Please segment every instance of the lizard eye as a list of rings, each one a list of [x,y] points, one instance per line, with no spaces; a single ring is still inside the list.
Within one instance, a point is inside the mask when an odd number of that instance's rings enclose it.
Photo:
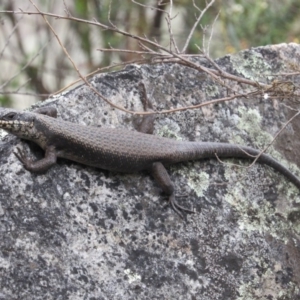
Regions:
[[[2,119],[5,120],[9,120],[7,121],[11,120],[15,120],[14,119],[17,114],[18,113],[12,112],[10,112],[4,116],[3,117]]]

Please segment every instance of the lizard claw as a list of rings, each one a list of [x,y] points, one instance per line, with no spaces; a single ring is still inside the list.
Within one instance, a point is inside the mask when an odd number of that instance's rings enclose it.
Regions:
[[[16,150],[16,152],[13,152],[13,153],[22,164],[23,164],[23,160],[24,154],[21,149],[17,147]]]

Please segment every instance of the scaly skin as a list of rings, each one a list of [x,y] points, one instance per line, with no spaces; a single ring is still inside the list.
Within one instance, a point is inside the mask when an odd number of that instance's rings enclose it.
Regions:
[[[45,150],[45,158],[34,162],[30,160],[19,150],[16,155],[27,170],[34,172],[45,172],[56,163],[57,156],[83,164],[107,170],[127,173],[147,170],[151,172],[164,191],[168,194],[172,207],[181,215],[177,209],[192,212],[180,206],[175,202],[174,187],[164,167],[174,163],[207,158],[244,158],[253,160],[255,156],[259,155],[260,151],[249,147],[226,143],[179,141],[138,132],[121,129],[102,128],[82,125],[56,119],[56,110],[52,108],[44,108],[34,112],[20,112],[9,109],[0,109],[0,127],[9,132],[23,139],[31,140]],[[300,189],[300,180],[286,168],[267,154],[261,154],[257,161],[270,166],[284,175]]]

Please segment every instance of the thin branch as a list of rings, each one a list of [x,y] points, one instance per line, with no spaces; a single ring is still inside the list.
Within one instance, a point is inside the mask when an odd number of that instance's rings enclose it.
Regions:
[[[117,26],[113,24],[113,22],[111,20],[111,8],[112,0],[110,0],[109,4],[108,15],[108,22],[110,23],[113,28],[117,28]]]
[[[113,107],[125,112],[132,113],[136,113],[115,104],[105,97],[98,92],[87,80],[80,72],[75,63],[72,59],[65,47],[63,45],[55,31],[44,15],[44,14],[41,13],[39,9],[33,1],[34,0],[29,0],[34,6],[42,16],[44,20],[49,27],[52,32],[56,38],[63,50],[66,55],[72,64],[79,76],[93,92],[94,92],[102,99],[106,102]]]
[[[215,18],[212,25],[211,24],[211,29],[209,39],[208,41],[206,53],[208,57],[209,55],[210,50],[209,49],[213,35],[213,33],[214,27],[219,16],[220,12],[219,11]],[[204,47],[204,44],[203,45]]]
[[[17,28],[19,25],[20,20],[24,17],[22,15],[21,17],[16,24],[12,29],[10,33],[6,39],[6,43],[5,43],[1,52],[0,53],[0,58],[2,57],[5,50],[8,45],[11,38],[13,34],[17,29]]]
[[[195,45],[205,58],[216,68],[219,72],[220,77],[224,77],[222,75],[224,71],[223,71],[217,63],[215,63],[215,61],[208,56],[198,45]],[[235,93],[237,93],[237,91],[236,91],[232,88],[233,87],[227,84],[224,83],[226,82],[220,82],[221,85],[225,87],[229,90],[230,90]]]
[[[18,76],[36,59],[36,57],[40,55],[40,54],[45,48],[48,45],[49,41],[48,41],[32,58],[28,61],[27,62],[19,71],[12,76],[5,82],[1,85],[0,84],[0,89],[2,89],[9,84],[12,80]]]
[[[68,8],[67,3],[66,5],[65,0],[63,0],[63,5],[65,9],[64,10],[67,16],[71,16],[71,13],[69,9]]]
[[[179,54],[180,52],[177,46],[176,41],[175,41],[173,32],[172,27],[172,19],[173,19],[177,16],[172,17],[173,4],[173,0],[170,0],[170,6],[169,13],[167,15],[166,19],[168,27],[169,34],[170,40],[170,50],[172,53],[172,45],[173,45],[175,52]]]
[[[284,125],[276,134],[273,138],[271,142],[267,144],[267,145],[264,149],[260,151],[258,155],[255,155],[255,156],[248,153],[242,149],[241,150],[246,153],[249,157],[250,158],[254,158],[254,159],[250,165],[246,166],[247,167],[245,168],[250,168],[257,162],[261,155],[267,151],[272,145],[285,128],[299,115],[300,115],[300,111],[297,111],[297,113],[287,121]],[[222,161],[215,153],[216,158],[220,163],[232,166],[240,167],[244,168],[245,166],[243,165],[229,163]]]
[[[216,80],[218,80],[217,76],[218,72],[212,69],[204,67],[186,59],[179,54],[175,53],[160,45],[159,44],[145,38],[132,34],[120,29],[105,25],[99,22],[86,20],[78,18],[72,17],[68,17],[56,14],[48,13],[45,12],[23,11],[18,12],[14,11],[0,11],[5,13],[24,14],[38,14],[44,16],[42,17],[48,16],[53,17],[57,19],[62,19],[75,21],[97,26],[98,26],[104,29],[113,31],[119,33],[123,35],[143,42],[144,43],[149,44],[179,59],[185,65],[200,71],[206,72]],[[225,78],[242,83],[244,83],[255,87],[259,86],[263,88],[270,87],[263,83],[250,80],[233,75],[226,72],[223,72],[222,76]]]
[[[31,81],[31,78],[29,78],[23,83],[21,83],[23,84],[16,89],[16,93],[18,93],[19,92],[21,88],[25,87],[27,84],[27,83]]]
[[[290,72],[292,73],[287,73],[273,74],[265,75],[268,76],[275,76],[273,77],[280,76],[291,76],[300,75],[300,72]]]
[[[99,48],[95,50],[97,50],[103,52],[118,52],[129,53],[141,55],[143,54],[152,55],[162,56],[164,55],[158,52],[141,51],[133,50],[122,49],[110,48]]]
[[[149,60],[144,59],[140,59],[140,60],[127,61],[127,62],[116,63],[106,67],[99,68],[96,70],[86,75],[85,78],[88,78],[98,73],[115,68],[128,65],[133,63],[140,64],[144,63]],[[53,95],[59,94],[60,93],[72,86],[82,81],[82,79],[81,78],[77,80],[64,87],[52,94]]]
[[[188,46],[196,28],[198,25],[204,14],[214,2],[216,0],[211,0],[210,3],[207,4],[203,11],[201,11],[201,12],[193,26],[189,34],[185,44],[183,48],[182,49],[181,53],[185,53]],[[193,1],[194,7],[196,7],[199,11],[199,9],[195,4],[194,0]]]
[[[219,71],[220,75],[222,75],[223,71],[215,61],[209,57],[210,56],[197,45],[195,45],[197,48],[208,61]]]
[[[145,49],[143,50],[148,51],[148,54],[156,54],[157,52],[157,55],[164,55],[160,52],[154,51],[154,50],[149,47],[148,47],[141,42],[139,41],[138,43],[141,49]]]
[[[254,165],[261,155],[267,151],[277,138],[286,127],[300,114],[300,111],[298,111],[295,115],[288,120],[284,125],[276,134],[271,142],[258,154],[253,162],[249,166],[249,168]]]
[[[154,6],[148,5],[143,4],[134,0],[131,0],[131,2],[136,4],[142,7],[151,9],[152,10],[160,11],[166,14],[169,13],[164,10]]]
[[[12,91],[2,91],[4,92],[0,91],[1,96],[2,95],[19,95],[26,96],[43,97],[48,97],[51,95],[49,94],[41,94],[26,92],[21,92],[17,91],[21,88],[16,89],[18,90]]]
[[[205,106],[218,104],[224,102],[225,102],[238,98],[243,98],[241,97],[247,98],[250,96],[256,96],[262,93],[258,91],[254,91],[256,92],[242,94],[236,95],[234,95],[227,97],[211,100],[198,104],[184,107],[172,109],[168,110],[156,111],[153,113],[160,114],[174,113],[176,112],[189,110],[193,109],[197,109]],[[136,112],[136,114],[141,115],[153,114],[151,113],[153,112]]]
[[[87,80],[81,74],[65,48],[62,44],[51,25],[49,23],[43,14],[42,15],[42,16],[58,40],[58,41],[74,67],[81,78],[97,95],[109,104],[116,108],[129,113],[143,115],[157,113],[161,114],[164,113],[172,113],[178,111],[185,111],[185,110],[198,108],[206,105],[219,103],[221,102],[228,101],[237,97],[236,95],[219,99],[217,99],[202,103],[197,105],[186,107],[169,110],[166,110],[158,112],[136,112],[128,110],[122,107],[120,107],[114,104],[109,100],[100,94],[95,88],[91,86]],[[259,93],[258,92],[254,92],[252,93],[242,94],[238,96],[241,97],[249,97],[250,94],[254,95]],[[29,1],[33,2],[33,0]],[[188,59],[187,62],[189,62]]]
[[[172,26],[171,21],[177,16],[172,17],[173,3],[173,2],[174,1],[170,0],[170,5],[169,12],[165,11],[167,10],[160,9],[160,8],[148,5],[145,5],[134,0],[131,0],[132,2],[145,8],[149,8],[152,10],[154,10],[162,12],[166,14],[166,19],[165,17],[168,27],[169,34],[170,40],[170,46],[169,50],[172,51],[172,44],[174,48],[176,53],[179,53],[179,50],[175,41],[172,29]],[[159,3],[158,5],[163,5],[163,3]]]

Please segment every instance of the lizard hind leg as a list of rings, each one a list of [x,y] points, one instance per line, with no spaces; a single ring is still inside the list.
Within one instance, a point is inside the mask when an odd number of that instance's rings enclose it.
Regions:
[[[164,166],[161,162],[156,162],[152,164],[152,169],[150,170],[155,180],[160,186],[165,194],[169,197],[169,203],[175,212],[182,218],[183,218],[182,212],[190,213],[194,213],[194,211],[183,207],[178,204],[175,199],[175,191],[174,186],[169,176],[167,171]],[[155,113],[150,115],[144,115],[137,129],[143,133],[149,134],[153,134],[154,127]],[[148,99],[145,86],[143,83],[140,83],[138,88],[145,112],[150,110],[153,111],[153,106],[150,100]]]
[[[183,218],[183,216],[182,212],[190,213],[194,213],[194,211],[186,208],[180,205],[176,202],[175,195],[175,191],[174,186],[169,176],[167,171],[161,162],[156,162],[152,164],[152,168],[151,173],[155,180],[159,185],[162,189],[164,193],[168,195],[169,199],[169,203],[175,212],[182,218]]]

